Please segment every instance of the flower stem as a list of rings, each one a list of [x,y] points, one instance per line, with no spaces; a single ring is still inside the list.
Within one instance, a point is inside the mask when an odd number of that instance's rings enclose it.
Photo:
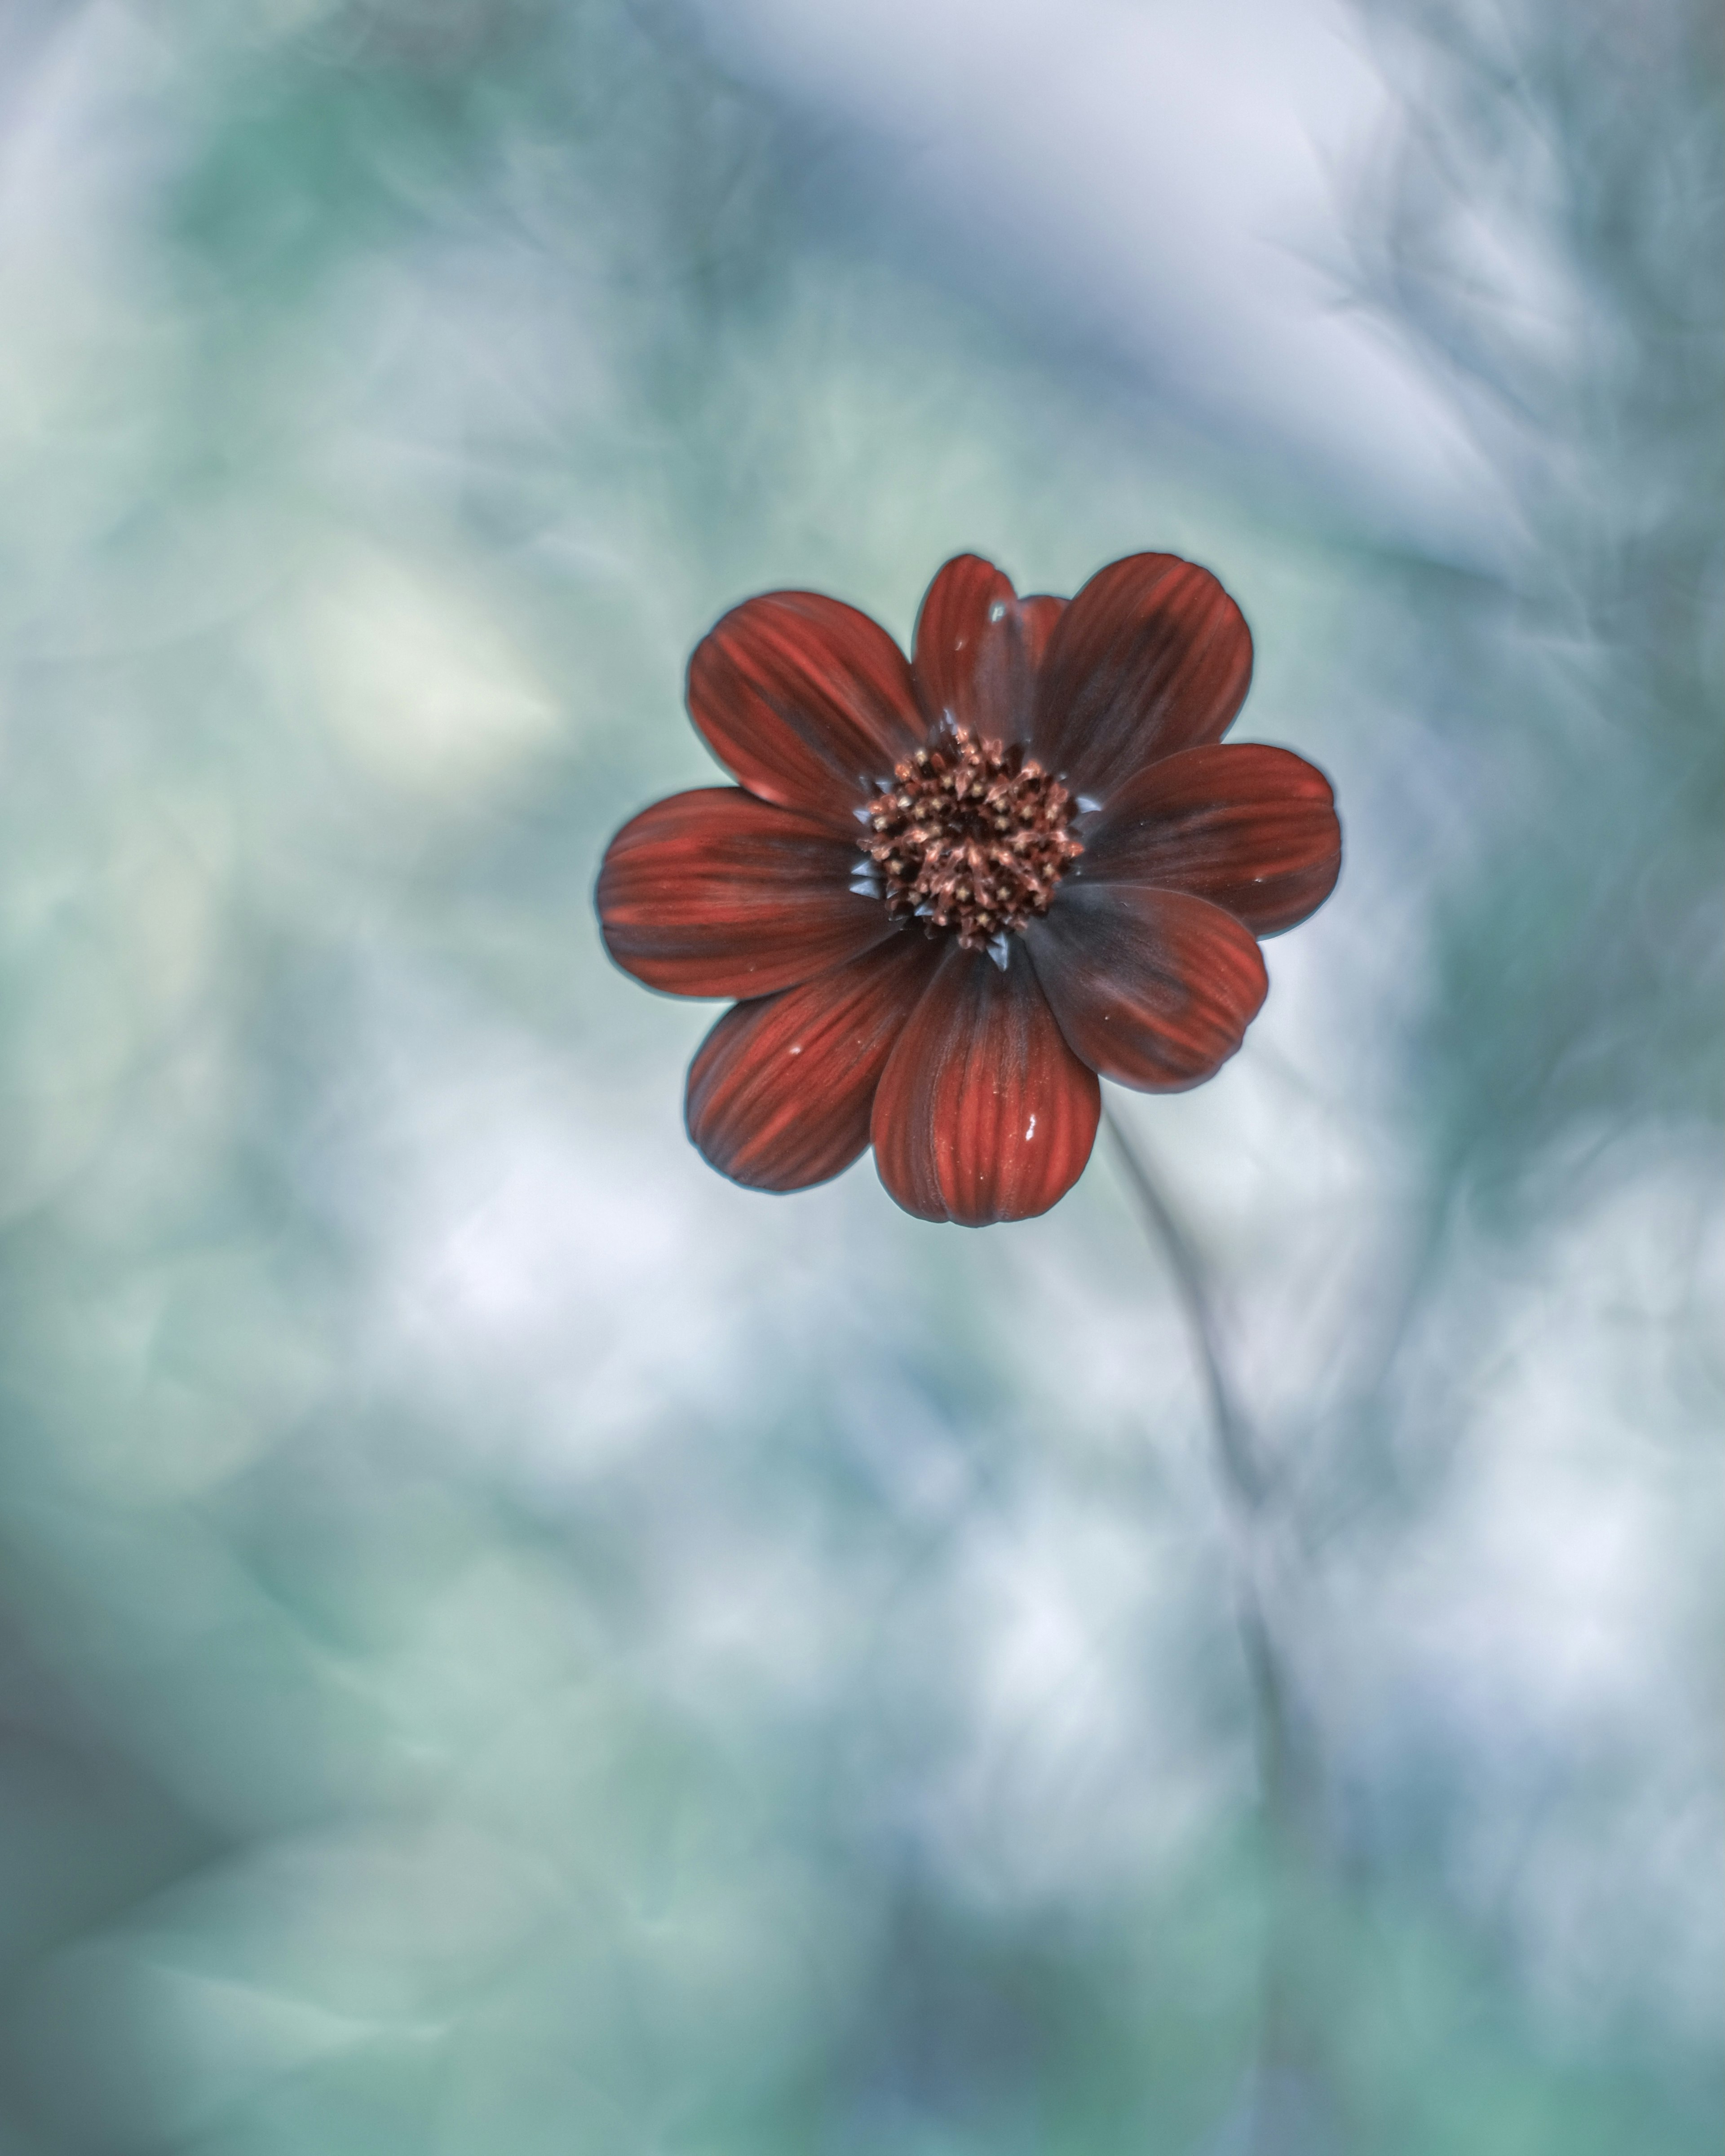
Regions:
[[[1249,2146],[1255,2156],[1267,2156],[1285,2144],[1285,2097],[1300,2073],[1298,1974],[1291,1925],[1292,1888],[1312,1855],[1314,1825],[1309,1750],[1297,1721],[1290,1676],[1268,1612],[1275,1489],[1231,1383],[1205,1269],[1196,1246],[1160,1187],[1142,1149],[1105,1101],[1102,1114],[1147,1235],[1168,1265],[1185,1314],[1207,1404],[1233,1566],[1235,1610],[1250,1696],[1263,1820],[1272,1869],[1271,1902],[1260,1979],[1260,2010]]]

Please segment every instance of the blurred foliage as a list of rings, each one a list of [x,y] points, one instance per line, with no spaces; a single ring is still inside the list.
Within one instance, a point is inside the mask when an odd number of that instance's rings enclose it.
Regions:
[[[1725,485],[1725,295],[1705,269],[1725,244],[1725,146],[1717,23],[1707,9],[1382,8],[1373,17],[1392,71],[1407,77],[1409,118],[1376,189],[1367,287],[1408,331],[1462,403],[1495,465],[1511,477],[1517,515],[1508,589],[1421,593],[1411,613],[1425,632],[1414,664],[1438,689],[1440,723],[1467,741],[1462,782],[1476,873],[1456,882],[1442,920],[1430,1024],[1417,1045],[1425,1075],[1436,1064],[1446,1098],[1434,1133],[1457,1167],[1492,1183],[1523,1178],[1553,1143],[1589,1150],[1621,1137],[1649,1113],[1719,1117],[1724,1004],[1713,845],[1725,812],[1718,503]]]
[[[1673,2156],[1715,2145],[1722,1943],[1695,1886],[1717,1854],[1717,1779],[1702,1707],[1718,1611],[1703,1496],[1716,1494],[1720,738],[1719,76],[1704,15],[1676,8],[1382,8],[1363,18],[1404,111],[1359,203],[1360,296],[1416,343],[1471,417],[1517,507],[1497,573],[1311,537],[1142,440],[1111,388],[857,241],[814,130],[716,70],[682,15],[605,0],[263,0],[244,9],[136,3],[66,13],[9,112],[0,189],[0,1006],[3,1770],[0,2149],[49,2152],[1093,2151],[1241,2148],[1266,1962],[1291,1983],[1301,2070],[1276,2111],[1286,2149]],[[604,967],[588,901],[599,848],[626,813],[710,768],[677,711],[688,644],[737,596],[789,581],[837,589],[902,632],[943,552],[985,544],[1034,589],[1147,542],[1214,560],[1248,605],[1261,660],[1246,729],[1308,747],[1339,779],[1350,868],[1224,1080],[1144,1115],[1230,1292],[1244,1385],[1286,1470],[1289,1643],[1321,1752],[1322,1847],[1289,1880],[1256,1823],[1247,1712],[1188,1342],[1101,1166],[1048,1222],[957,1245],[892,1215],[865,1169],[788,1208],[742,1198],[687,1159],[678,1075],[709,1014],[643,997]]]

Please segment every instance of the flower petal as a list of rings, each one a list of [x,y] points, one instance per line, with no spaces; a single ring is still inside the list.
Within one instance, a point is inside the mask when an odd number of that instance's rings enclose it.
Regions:
[[[749,791],[764,799],[847,824],[854,809],[924,736],[907,661],[888,633],[860,611],[824,595],[789,590],[751,598],[729,612],[697,646],[690,663],[686,695],[691,717],[719,758]]]
[[[1262,956],[1250,931],[1231,915],[1204,900],[1180,892],[1131,885],[1070,882],[1061,887],[1048,915],[1031,923],[1025,935],[1035,971],[1067,1043],[1086,1064],[1122,1085],[1145,1091],[1181,1091],[1209,1078],[1236,1050],[1268,989]]]
[[[607,851],[594,897],[607,948],[617,964],[652,988],[689,996],[755,997],[807,981],[894,934],[896,927],[879,897],[859,895],[850,880],[868,865],[854,842],[810,818],[770,805],[736,788],[691,790],[654,804],[619,830]]]
[[[1087,832],[1080,872],[1086,879],[1164,886],[1203,897],[1233,913],[1259,937],[1281,932],[1306,917],[1330,895],[1340,870],[1342,839],[1330,783],[1318,769],[1287,750],[1260,744],[1220,744],[1189,750],[1151,764],[1110,798],[1106,812]]]
[[[1055,1203],[1080,1176],[1091,1149],[1101,1109],[1096,1075],[1072,1054],[1055,1021],[1018,937],[1009,938],[1009,964],[1004,971],[986,955],[947,944],[938,970],[901,1033],[875,1096],[871,1132],[880,1179],[900,1205],[922,1218],[976,1225],[1040,1214]]]
[[[1034,669],[1040,668],[1055,629],[1070,603],[1065,598],[1044,594],[1023,596],[1019,602],[1019,621],[1030,662]]]
[[[1252,657],[1250,634],[1238,608],[1211,572],[1173,556],[1145,553],[1113,562],[1089,580],[1060,617],[1038,676],[1033,738],[1036,754],[1076,792],[1102,798],[1147,762],[1192,746],[1219,741],[1240,708],[1250,683]]]
[[[931,583],[919,613],[914,641],[912,671],[923,714],[931,729],[946,718],[984,739],[1019,743],[1028,739],[1037,665],[1065,602],[1043,597],[1019,601],[1010,581],[991,563],[975,555],[960,555],[945,564]]]
[[[842,968],[780,994],[739,1004],[717,1020],[691,1063],[685,1100],[689,1136],[706,1160],[721,1173],[748,1187],[781,1193],[830,1179],[850,1163],[869,1142],[870,1107],[881,1070],[934,968],[940,947],[921,936],[906,936]]]

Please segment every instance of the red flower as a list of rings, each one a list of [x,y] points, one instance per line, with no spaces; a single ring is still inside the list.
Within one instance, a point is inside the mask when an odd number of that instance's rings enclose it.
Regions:
[[[821,594],[779,591],[743,602],[694,651],[687,690],[693,721],[740,787],[695,789],[655,804],[623,828],[608,847],[595,895],[608,950],[619,966],[657,990],[740,999],[709,1032],[688,1073],[686,1124],[705,1158],[740,1183],[782,1193],[834,1177],[872,1142],[881,1180],[899,1204],[922,1218],[974,1224],[1040,1214],[1071,1187],[1089,1157],[1100,1113],[1098,1074],[1146,1091],[1186,1089],[1210,1076],[1238,1047],[1268,988],[1256,938],[1292,927],[1328,896],[1340,867],[1340,831],[1325,777],[1284,748],[1220,744],[1250,682],[1251,638],[1240,612],[1211,573],[1173,556],[1141,553],[1101,569],[1072,600],[1018,597],[1005,576],[974,555],[948,562],[924,598],[911,660],[862,613]]]

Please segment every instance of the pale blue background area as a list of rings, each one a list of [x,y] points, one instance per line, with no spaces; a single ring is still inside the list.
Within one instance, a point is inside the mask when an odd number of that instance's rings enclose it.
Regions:
[[[0,2156],[1223,2156],[1244,2147],[1266,1951],[1296,1979],[1301,2062],[1273,2145],[1291,2156],[1700,2156],[1717,2145],[1719,88],[1703,10],[1516,0],[1508,8],[713,0],[167,0],[10,9],[0,23]],[[1348,842],[1342,883],[1312,923],[1267,947],[1273,991],[1240,1055],[1211,1086],[1125,1105],[1219,1284],[1229,1352],[1281,1469],[1276,1618],[1317,1738],[1322,1831],[1316,1860],[1272,1894],[1228,1553],[1190,1341],[1101,1152],[1046,1219],[981,1235],[933,1230],[891,1205],[866,1163],[819,1192],[773,1201],[734,1189],[687,1147],[681,1073],[712,1009],[654,998],[611,970],[589,910],[612,829],[713,767],[680,709],[692,642],[750,591],[806,583],[840,593],[907,636],[927,578],[949,552],[987,551],[1027,588],[1068,591],[1113,556],[1168,547],[1205,562],[1252,624],[1259,669],[1239,732],[1311,754],[1337,784]]]

